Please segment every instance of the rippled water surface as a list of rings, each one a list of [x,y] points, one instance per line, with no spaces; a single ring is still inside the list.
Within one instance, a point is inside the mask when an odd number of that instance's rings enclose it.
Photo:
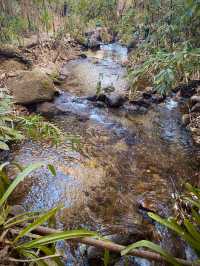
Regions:
[[[167,206],[169,199],[175,188],[176,184],[185,179],[195,178],[196,170],[195,151],[189,133],[181,124],[181,116],[178,103],[174,100],[169,98],[163,103],[151,107],[147,114],[129,114],[122,109],[115,109],[99,108],[87,100],[84,96],[94,95],[100,72],[104,86],[112,84],[116,87],[115,93],[126,92],[127,82],[125,78],[126,70],[119,64],[127,58],[127,52],[125,48],[116,44],[102,46],[100,51],[87,53],[88,58],[71,61],[64,66],[63,71],[68,73],[69,78],[64,87],[63,93],[55,101],[56,105],[67,114],[53,118],[54,123],[66,132],[79,135],[81,142],[81,151],[71,151],[65,143],[57,147],[35,142],[25,142],[14,155],[15,159],[22,164],[26,164],[37,161],[43,161],[53,164],[57,170],[56,178],[44,169],[38,171],[22,185],[16,196],[23,204],[27,210],[34,210],[50,208],[61,202],[65,207],[59,220],[68,228],[84,226],[91,227],[95,229],[110,228],[118,230],[130,230],[135,224],[140,225],[144,221],[138,211],[138,205],[151,210],[163,210],[163,206]]]

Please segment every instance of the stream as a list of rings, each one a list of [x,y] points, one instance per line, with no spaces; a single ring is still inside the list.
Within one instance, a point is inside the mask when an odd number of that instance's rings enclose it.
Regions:
[[[70,229],[82,227],[98,231],[103,235],[118,233],[136,235],[139,239],[144,237],[140,229],[148,226],[143,213],[138,209],[154,211],[164,215],[169,213],[170,206],[172,197],[181,183],[195,178],[197,166],[195,151],[190,134],[181,123],[181,115],[179,103],[172,98],[167,98],[163,103],[152,105],[147,113],[128,113],[122,108],[112,108],[102,107],[86,98],[95,94],[97,83],[101,78],[102,87],[115,86],[114,94],[123,95],[127,93],[128,84],[126,80],[126,68],[122,66],[123,61],[127,60],[127,49],[117,44],[102,45],[100,50],[86,52],[87,58],[82,58],[70,61],[63,66],[62,73],[68,76],[67,80],[63,86],[61,95],[55,99],[55,103],[64,113],[51,119],[53,123],[67,133],[80,136],[81,150],[71,150],[65,142],[57,147],[47,143],[32,141],[27,141],[16,150],[13,155],[14,160],[23,165],[38,161],[42,161],[53,164],[57,172],[57,176],[52,176],[47,170],[42,168],[34,173],[31,177],[26,179],[15,195],[16,201],[23,205],[25,209],[31,211],[51,208],[61,203],[65,207],[59,214],[58,227]],[[135,265],[151,265],[146,262],[137,261]]]

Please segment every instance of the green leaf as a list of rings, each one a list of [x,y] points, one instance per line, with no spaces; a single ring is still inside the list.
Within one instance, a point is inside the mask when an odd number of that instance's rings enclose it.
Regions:
[[[184,222],[184,224],[191,236],[198,241],[199,241],[200,244],[200,232],[196,230],[198,229],[196,228],[195,227],[188,219],[185,219]]]
[[[41,246],[40,249],[44,254],[48,256],[50,255],[54,255],[56,251],[54,247],[52,248],[47,247],[45,246]],[[51,258],[51,260],[55,262],[57,266],[64,266],[64,264],[59,257],[54,257],[56,258]]]
[[[104,252],[104,266],[108,266],[109,264],[110,259],[110,255],[109,250],[106,249]]]
[[[51,172],[53,176],[56,176],[56,171],[53,165],[49,164],[48,163],[48,168],[50,172]]]
[[[26,177],[33,171],[45,165],[43,164],[45,163],[38,162],[40,163],[35,163],[30,165],[24,169],[21,173],[19,173],[12,183],[10,185],[0,200],[0,207],[4,204],[10,195],[12,193],[19,183],[23,181],[25,177]]]
[[[42,257],[41,260],[36,260],[35,262],[34,259],[38,259],[39,257],[36,252],[27,250],[22,250],[20,253],[25,257],[28,259],[32,259],[30,260],[34,261],[34,263],[39,266],[48,266],[48,264],[42,260]]]
[[[18,249],[25,248],[29,249],[30,248],[38,248],[43,245],[47,245],[53,243],[54,243],[60,240],[64,240],[78,238],[89,237],[93,237],[97,236],[97,234],[93,232],[91,232],[83,229],[81,230],[77,230],[65,231],[58,233],[51,234],[47,236],[41,237],[39,238],[23,244],[16,247]]]
[[[200,202],[195,200],[192,200],[192,199],[188,197],[184,197],[185,200],[189,202],[194,206],[196,206],[199,210],[200,208]]]
[[[165,260],[173,265],[177,266],[181,265],[175,260],[175,258],[166,251],[163,249],[158,245],[146,240],[142,240],[128,246],[124,249],[121,251],[121,255],[123,256],[129,253],[137,248],[144,247],[148,248],[160,254]]]
[[[153,213],[148,213],[149,217],[153,219],[163,225],[174,231],[181,237],[191,245],[196,250],[200,251],[200,244],[189,234],[184,230],[184,228],[177,224],[175,220],[171,219],[164,219]]]
[[[48,212],[41,216],[32,223],[25,227],[19,234],[16,238],[15,237],[14,243],[24,236],[28,233],[35,229],[36,228],[40,225],[44,223],[51,217],[56,214],[56,213],[58,209],[57,207],[49,211]]]

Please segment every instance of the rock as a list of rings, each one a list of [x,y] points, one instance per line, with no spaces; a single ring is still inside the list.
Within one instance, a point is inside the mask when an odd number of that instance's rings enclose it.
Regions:
[[[195,93],[195,89],[200,85],[200,80],[192,80],[190,81],[186,84],[182,84],[172,89],[173,92],[178,93],[176,92],[180,91],[181,97],[190,97]]]
[[[192,103],[196,103],[200,102],[200,95],[193,95],[190,99]]]
[[[93,29],[95,30],[89,31],[85,33],[86,39],[85,43],[83,43],[84,46],[89,49],[99,49],[101,44],[101,40],[100,31],[97,29]]]
[[[46,65],[42,67],[38,67],[38,66],[34,68],[35,71],[42,72],[45,74],[49,75],[51,77],[58,77],[59,75],[59,70],[58,66],[54,63],[50,62],[52,63],[49,63]]]
[[[20,62],[21,62],[26,65],[28,66],[26,67],[30,67],[32,66],[32,62],[28,59],[17,49],[13,46],[7,45],[1,45],[0,48],[0,57],[6,58],[15,59]]]
[[[138,110],[138,113],[143,114],[147,113],[148,109],[147,107],[141,106],[140,106]]]
[[[105,104],[107,104],[105,105],[111,108],[118,108],[120,107],[125,103],[126,99],[126,98],[120,95],[116,95],[108,96],[105,94],[101,94],[99,95],[95,95],[87,97],[87,100],[94,102],[101,102]]]
[[[0,161],[3,162],[7,161],[9,156],[10,152],[9,150],[0,150]]]
[[[128,52],[130,52],[135,48],[137,47],[137,44],[135,40],[131,40],[128,44],[127,46]]]
[[[131,115],[134,114],[138,113],[139,112],[139,108],[141,108],[137,105],[129,104],[127,104],[123,106],[126,113]]]
[[[186,98],[191,97],[195,92],[195,88],[191,86],[187,85],[182,85],[180,89],[180,96]]]
[[[190,118],[189,114],[184,114],[182,117],[182,124],[186,126],[190,123]]]
[[[37,105],[36,112],[41,114],[49,118],[53,117],[53,116],[62,114],[65,112],[59,109],[58,108],[54,103],[48,102],[43,102],[45,103],[41,103]]]
[[[106,108],[107,106],[104,102],[98,101],[97,100],[94,104],[95,107],[102,108]]]
[[[18,76],[14,78],[10,78],[8,81],[8,88],[10,89],[13,96],[14,102],[20,104],[24,105],[28,105],[40,102],[52,100],[56,92],[53,82],[47,75],[37,70],[32,70],[34,71],[25,71],[21,72]]]
[[[166,96],[158,94],[154,94],[153,96],[152,94],[152,102],[158,104],[164,101],[166,97]]]
[[[142,95],[145,99],[148,99],[152,97],[152,94],[155,94],[155,92],[153,88],[154,87],[149,87],[145,88],[145,90]]]
[[[22,214],[25,212],[25,208],[24,210],[23,206],[19,205],[15,205],[11,206],[10,214],[14,216]]]
[[[134,100],[130,101],[130,103],[135,105],[142,106],[146,108],[148,108],[150,106],[150,102],[146,99],[145,99],[142,97],[141,97],[136,100]]]
[[[200,103],[196,103],[191,109],[191,112],[200,112]]]
[[[118,108],[122,106],[126,101],[126,98],[120,95],[111,95],[113,96],[109,96],[107,99],[106,103],[108,107],[114,108]]]
[[[7,75],[17,75],[15,74],[19,71],[27,70],[27,66],[23,63],[13,59],[8,59],[6,60],[0,59],[0,73],[7,73]]]
[[[105,103],[109,101],[108,97],[104,94],[100,94],[98,95],[89,96],[88,95],[87,100],[94,102],[98,101],[103,102]]]
[[[87,57],[87,55],[83,53],[82,52],[79,56],[84,59],[88,58]]]
[[[100,48],[101,43],[94,38],[90,38],[92,39],[88,40],[87,47],[90,49],[96,50]]]

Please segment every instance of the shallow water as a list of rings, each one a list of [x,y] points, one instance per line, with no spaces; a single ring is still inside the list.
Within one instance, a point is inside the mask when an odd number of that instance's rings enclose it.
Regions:
[[[84,226],[104,232],[132,232],[145,221],[138,211],[138,206],[142,204],[143,208],[163,213],[167,212],[166,206],[169,206],[171,196],[177,188],[177,184],[196,178],[197,164],[191,136],[181,124],[181,115],[179,105],[174,99],[167,98],[165,102],[151,107],[147,114],[129,114],[123,109],[109,109],[96,107],[82,96],[92,95],[95,93],[96,85],[99,79],[99,73],[104,73],[102,83],[108,84],[110,82],[116,86],[116,91],[121,93],[126,91],[127,82],[124,77],[126,71],[119,63],[127,58],[127,54],[123,47],[114,44],[107,46],[103,46],[99,52],[88,52],[88,58],[71,61],[64,66],[63,72],[69,72],[69,77],[72,73],[76,84],[67,83],[62,94],[54,101],[58,107],[67,114],[55,117],[52,121],[66,132],[79,135],[82,143],[81,151],[70,151],[67,145],[63,144],[57,147],[30,141],[25,143],[14,154],[15,160],[23,164],[40,161],[53,164],[57,170],[57,176],[53,177],[47,170],[43,169],[38,171],[21,186],[17,196],[27,210],[48,209],[60,203],[66,207],[61,213],[59,220],[63,227],[71,228]],[[94,62],[94,58],[98,58],[98,63]]]

